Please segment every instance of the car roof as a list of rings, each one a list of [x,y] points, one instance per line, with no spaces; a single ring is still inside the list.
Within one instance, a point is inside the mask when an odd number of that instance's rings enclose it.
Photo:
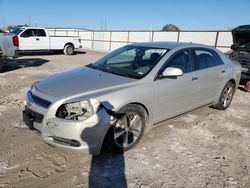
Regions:
[[[171,49],[179,47],[203,47],[210,48],[209,46],[201,44],[193,43],[189,42],[191,43],[183,42],[143,42],[141,43],[135,43],[130,45],[133,46],[140,46],[145,47],[162,48]]]
[[[46,28],[38,27],[17,27],[24,30],[29,29],[44,29]]]

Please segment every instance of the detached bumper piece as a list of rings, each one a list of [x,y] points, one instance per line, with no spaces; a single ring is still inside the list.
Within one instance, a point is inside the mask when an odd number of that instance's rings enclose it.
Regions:
[[[34,126],[34,122],[41,123],[42,123],[44,117],[43,115],[36,112],[32,110],[27,107],[25,107],[25,110],[23,112],[23,119],[25,123],[31,130],[35,130]]]
[[[27,126],[28,126],[30,130],[34,130],[34,124],[33,126],[34,122],[34,118],[28,113],[24,110],[22,114],[23,114],[23,120]]]

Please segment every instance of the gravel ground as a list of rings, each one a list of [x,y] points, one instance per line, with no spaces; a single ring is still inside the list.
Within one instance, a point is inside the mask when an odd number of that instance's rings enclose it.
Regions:
[[[0,187],[103,187],[192,187],[250,187],[250,94],[238,89],[231,105],[226,111],[219,111],[209,107],[204,107],[167,121],[157,126],[146,133],[136,148],[121,155],[116,155],[109,153],[98,156],[85,155],[49,146],[41,141],[37,135],[27,129],[21,119],[21,113],[26,92],[32,83],[44,77],[89,63],[105,54],[104,53],[87,51],[82,51],[74,56],[65,56],[61,54],[47,55],[25,56],[8,62],[3,73],[0,73]]]

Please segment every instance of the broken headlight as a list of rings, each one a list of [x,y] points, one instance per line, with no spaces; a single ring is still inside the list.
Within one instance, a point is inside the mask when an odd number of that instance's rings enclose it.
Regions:
[[[82,121],[87,119],[93,115],[98,111],[100,104],[101,103],[97,100],[93,99],[89,99],[87,100],[64,104],[59,107],[56,113],[56,117],[57,117],[69,120],[78,120]]]

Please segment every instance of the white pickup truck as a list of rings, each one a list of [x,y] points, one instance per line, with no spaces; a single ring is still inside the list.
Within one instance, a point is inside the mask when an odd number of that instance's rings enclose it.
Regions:
[[[37,52],[46,51],[50,51],[63,50],[64,54],[67,55],[72,55],[75,53],[75,49],[80,48],[82,47],[80,38],[79,37],[71,36],[50,36],[48,32],[45,28],[31,27],[20,27],[15,29],[9,33],[7,38],[8,38],[10,45],[14,49],[15,53],[16,56],[20,54]]]
[[[17,48],[13,44],[9,42],[9,39],[8,34],[4,33],[0,33],[0,73],[2,69],[4,64],[4,59],[11,57],[15,57],[15,52]]]

